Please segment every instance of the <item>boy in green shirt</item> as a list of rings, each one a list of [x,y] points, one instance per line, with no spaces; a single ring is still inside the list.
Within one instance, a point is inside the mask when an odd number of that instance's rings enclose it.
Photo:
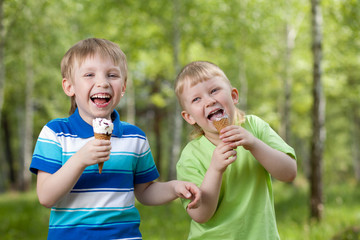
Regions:
[[[271,176],[281,181],[288,182],[293,181],[297,174],[296,157],[293,148],[287,145],[269,125],[261,119],[253,115],[246,115],[235,106],[238,102],[239,96],[237,89],[232,87],[229,80],[221,69],[213,63],[200,61],[188,64],[178,75],[175,86],[175,91],[183,110],[182,117],[190,124],[195,126],[193,140],[189,142],[183,151],[177,166],[178,179],[196,183],[202,191],[202,202],[200,207],[196,209],[187,208],[189,200],[182,200],[185,208],[192,219],[190,230],[189,239],[228,239],[255,239],[268,240],[279,239],[276,223]],[[212,122],[216,119],[222,117],[228,115],[231,125],[223,128],[219,134]]]

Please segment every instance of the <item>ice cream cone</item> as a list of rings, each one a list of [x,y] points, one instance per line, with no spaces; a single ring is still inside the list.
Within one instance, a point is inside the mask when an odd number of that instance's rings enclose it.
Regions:
[[[110,140],[111,138],[113,127],[113,123],[109,120],[102,118],[97,118],[93,120],[93,124],[94,134],[95,139],[104,140]],[[98,165],[100,174],[102,173],[103,165],[105,163],[99,163]]]
[[[221,130],[227,126],[231,125],[230,124],[228,116],[225,116],[221,118],[216,118],[213,122],[213,124],[219,133],[220,133]]]
[[[110,140],[111,138],[111,133],[110,135],[106,134],[104,134],[94,133],[94,135],[95,139],[106,140]],[[99,170],[99,174],[103,173],[102,172],[103,167],[104,163],[99,163],[98,166]]]

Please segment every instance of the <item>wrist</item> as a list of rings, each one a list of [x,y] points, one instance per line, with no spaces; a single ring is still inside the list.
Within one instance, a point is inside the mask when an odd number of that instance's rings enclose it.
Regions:
[[[168,182],[168,183],[170,187],[170,192],[172,192],[174,196],[177,196],[177,183],[180,181],[176,180],[171,180],[169,181]]]
[[[78,153],[76,153],[67,161],[72,165],[70,166],[74,169],[79,169],[80,171],[84,171],[86,167],[87,167],[85,163],[82,163],[84,162],[80,160],[82,159],[79,159]]]
[[[209,169],[208,167],[207,174],[208,174],[214,177],[222,177],[223,174],[226,169],[227,168],[223,169],[218,167],[214,165],[210,164]]]

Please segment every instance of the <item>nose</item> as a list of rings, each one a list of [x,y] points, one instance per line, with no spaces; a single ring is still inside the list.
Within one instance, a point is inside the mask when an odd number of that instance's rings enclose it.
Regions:
[[[213,97],[209,96],[207,96],[205,100],[206,106],[206,107],[210,107],[214,105],[216,102],[216,101]]]
[[[98,77],[97,79],[96,86],[99,87],[104,88],[108,88],[110,85],[108,79],[105,77]]]

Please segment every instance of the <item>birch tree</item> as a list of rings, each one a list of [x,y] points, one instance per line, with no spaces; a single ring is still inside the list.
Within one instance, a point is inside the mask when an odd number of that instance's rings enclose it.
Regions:
[[[176,179],[176,164],[179,157],[180,152],[181,148],[181,140],[183,125],[183,120],[180,115],[181,109],[180,105],[179,105],[178,101],[175,101],[175,107],[173,108],[174,130],[172,139],[170,160],[168,174],[168,180]],[[179,24],[180,24],[179,15],[180,9],[181,9],[179,0],[173,0],[173,42],[172,47],[173,45],[173,63],[176,75],[180,70],[180,64],[179,60],[180,46],[181,32]]]
[[[323,95],[322,76],[322,70],[321,66],[322,58],[322,17],[320,0],[311,0],[312,18],[312,41],[313,63],[313,95],[312,124],[313,132],[311,144],[311,174],[310,178],[311,192],[310,202],[311,216],[319,221],[322,217],[323,209],[323,197],[322,174],[322,163],[325,134],[325,130],[324,126],[325,120],[325,100]]]

